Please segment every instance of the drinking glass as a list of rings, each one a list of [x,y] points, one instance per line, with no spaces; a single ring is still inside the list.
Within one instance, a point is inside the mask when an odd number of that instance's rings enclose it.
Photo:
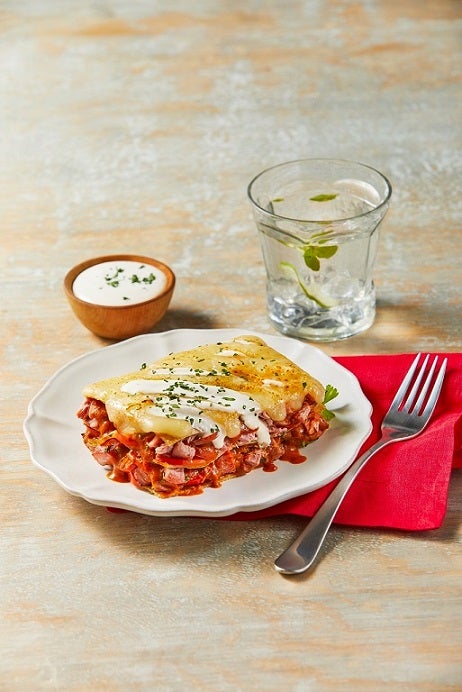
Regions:
[[[281,333],[316,341],[332,341],[352,336],[369,328],[375,319],[375,293],[373,273],[379,237],[379,226],[388,208],[392,190],[388,179],[377,170],[361,163],[331,159],[307,159],[283,163],[262,171],[249,184],[248,193],[260,239],[267,278],[267,304],[270,320]]]

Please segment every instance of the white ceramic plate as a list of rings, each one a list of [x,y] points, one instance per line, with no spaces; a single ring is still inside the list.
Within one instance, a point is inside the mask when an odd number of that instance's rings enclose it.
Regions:
[[[225,516],[241,511],[252,511],[262,509],[321,487],[338,476],[348,467],[371,430],[370,416],[372,407],[364,395],[356,378],[347,370],[318,349],[293,339],[257,333],[249,330],[223,329],[219,330],[178,330],[157,334],[143,335],[87,353],[61,368],[44,386],[30,403],[24,429],[34,464],[52,477],[65,490],[94,504],[126,509],[150,515],[180,515]],[[83,400],[82,389],[88,383],[138,369],[145,362],[151,362],[171,352],[188,349],[203,344],[224,341],[238,335],[251,333],[260,336],[271,346],[309,372],[324,384],[333,384],[341,394],[329,405],[337,414],[326,435],[305,449],[309,460],[300,466],[280,461],[277,472],[267,473],[258,468],[245,476],[227,481],[218,489],[208,488],[201,495],[160,499],[129,484],[122,484],[107,479],[105,470],[92,457],[81,440],[83,426],[76,414]]]

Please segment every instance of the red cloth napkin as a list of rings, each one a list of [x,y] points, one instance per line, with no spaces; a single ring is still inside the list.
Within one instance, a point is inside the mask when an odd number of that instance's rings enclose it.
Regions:
[[[448,368],[439,401],[428,427],[416,438],[392,444],[377,453],[363,469],[348,492],[335,518],[335,523],[354,526],[391,528],[413,531],[439,528],[446,513],[449,480],[452,468],[462,468],[462,353],[440,354],[448,358]],[[373,408],[372,420],[373,430],[360,451],[364,451],[379,439],[381,422],[415,354],[388,355],[342,356],[334,359],[355,374]],[[337,479],[320,489],[257,512],[242,512],[223,518],[229,520],[250,520],[279,515],[290,514],[308,517],[312,516],[337,483]]]
[[[335,523],[368,527],[385,527],[416,531],[436,528],[441,525],[446,511],[449,480],[452,468],[462,468],[462,353],[442,354],[448,358],[448,367],[440,398],[429,425],[419,436],[401,443],[394,443],[380,451],[371,459],[354,482],[337,513]],[[334,359],[356,375],[366,396],[373,406],[372,422],[373,430],[360,453],[372,445],[380,436],[380,424],[414,356],[410,354],[392,355],[342,356]],[[292,514],[311,517],[336,485],[337,480],[315,491],[257,512],[242,512],[226,518],[247,520],[284,514]]]

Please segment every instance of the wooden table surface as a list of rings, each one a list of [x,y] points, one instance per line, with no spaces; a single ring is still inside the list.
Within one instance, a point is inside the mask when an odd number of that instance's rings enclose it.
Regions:
[[[108,0],[3,0],[0,4],[0,139],[2,419],[1,508],[1,690],[294,690],[461,690],[461,472],[452,475],[446,520],[440,529],[425,533],[333,527],[315,570],[292,579],[275,573],[272,561],[305,524],[295,516],[240,522],[185,517],[157,518],[132,513],[115,514],[71,495],[32,464],[21,426],[30,400],[54,372],[74,358],[110,343],[88,333],[72,315],[61,288],[64,275],[74,263],[99,254],[128,252],[152,255],[172,265],[178,279],[170,310],[155,330],[229,327],[275,334],[265,314],[264,270],[246,193],[247,182],[261,169],[288,159],[320,156],[359,160],[383,171],[393,182],[392,206],[383,225],[376,275],[378,314],[374,326],[362,336],[320,346],[329,355],[461,350],[461,66],[462,4],[452,0],[326,1],[292,0],[274,4],[258,0],[211,1]]]

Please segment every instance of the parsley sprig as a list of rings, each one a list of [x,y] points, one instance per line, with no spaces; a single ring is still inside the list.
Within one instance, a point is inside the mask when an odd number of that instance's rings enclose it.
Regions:
[[[325,393],[324,398],[322,403],[324,407],[322,413],[323,418],[327,421],[329,421],[335,418],[335,413],[326,408],[326,404],[336,398],[339,394],[337,388],[332,385],[327,384],[325,388]]]

